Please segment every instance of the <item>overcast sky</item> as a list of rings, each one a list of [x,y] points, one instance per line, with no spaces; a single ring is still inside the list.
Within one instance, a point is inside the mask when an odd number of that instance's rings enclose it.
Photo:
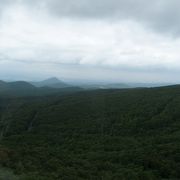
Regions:
[[[27,79],[32,80],[46,78],[52,76],[56,76],[62,79],[81,79],[102,80],[122,82],[180,82],[180,0],[80,0],[0,0],[0,79]]]

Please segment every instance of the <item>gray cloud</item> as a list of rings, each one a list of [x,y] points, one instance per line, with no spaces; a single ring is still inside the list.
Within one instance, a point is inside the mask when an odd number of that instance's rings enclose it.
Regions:
[[[132,74],[136,74],[136,80],[141,77],[155,80],[157,75],[164,79],[163,74],[167,72],[166,79],[171,73],[174,74],[180,69],[179,52],[180,39],[177,38],[180,34],[180,10],[179,12],[180,1],[176,0],[80,0],[0,0],[0,12],[3,16],[0,23],[0,70],[6,74],[14,69],[15,75],[21,70],[21,66],[24,67],[22,74],[29,72],[30,75],[32,71],[39,73],[39,69],[47,75],[51,74],[65,76],[82,76],[90,78],[93,74],[95,79],[96,77],[107,78],[109,74],[106,72],[111,72],[109,76],[116,79],[122,75],[127,78],[134,79]],[[37,69],[37,64],[42,67]],[[175,37],[167,36],[167,34]],[[104,73],[97,73],[101,71]],[[172,78],[176,75],[172,75]]]
[[[30,5],[35,8],[49,11],[51,15],[55,15],[58,17],[81,18],[100,19],[119,20],[126,20],[128,19],[137,21],[142,23],[146,26],[148,26],[153,29],[160,32],[166,32],[171,33],[174,35],[178,35],[180,32],[180,13],[179,9],[180,5],[180,0],[150,0],[152,1],[146,0],[38,0],[40,1],[32,0],[25,0],[24,3]]]
[[[180,13],[179,9],[180,5],[180,0],[150,0],[152,1],[146,0],[37,0],[13,0],[15,1],[7,0],[0,0],[0,10],[1,12],[4,6],[8,7],[12,4],[19,4],[24,5],[28,7],[32,10],[39,10],[48,12],[50,15],[54,15],[58,18],[67,17],[67,18],[94,19],[98,20],[99,19],[108,19],[111,21],[128,20],[134,20],[142,23],[150,28],[159,32],[163,32],[170,33],[175,36],[180,35]]]

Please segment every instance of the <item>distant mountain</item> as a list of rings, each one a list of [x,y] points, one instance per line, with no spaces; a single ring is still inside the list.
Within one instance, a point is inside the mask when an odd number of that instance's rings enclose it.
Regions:
[[[37,87],[45,87],[58,88],[62,88],[73,87],[71,85],[67,84],[64,82],[55,77],[51,78],[50,78],[43,81],[37,82],[31,82],[31,84]]]
[[[34,86],[28,83],[23,81],[9,82],[0,81],[0,92],[4,92],[15,91],[13,92],[18,91],[23,91],[32,90],[36,89]]]
[[[37,93],[37,88],[31,84],[27,82],[23,81],[10,82],[0,81],[0,96],[9,96],[7,97],[12,96],[10,97],[20,96],[33,95]]]
[[[62,84],[61,88],[52,88],[53,86],[55,87],[55,84],[52,83],[52,87],[50,87],[50,80],[46,80],[49,81],[49,87],[47,86],[37,87],[33,85],[30,83],[24,81],[20,81],[10,82],[0,81],[0,96],[16,97],[23,96],[39,96],[55,94],[67,94],[73,92],[80,91],[83,89],[76,87],[68,87],[64,85],[64,88]],[[56,79],[51,79],[53,83],[54,82],[58,82],[54,80]],[[56,85],[60,85],[60,83]]]
[[[14,81],[16,82],[11,82],[7,83],[9,87],[14,89],[21,90],[33,89],[34,91],[35,88],[36,87],[31,84],[27,82],[23,81]]]
[[[62,81],[59,80],[58,78],[54,77],[47,79],[40,82],[39,82],[41,85],[52,85],[52,84],[63,83]],[[64,84],[66,84],[64,83]]]

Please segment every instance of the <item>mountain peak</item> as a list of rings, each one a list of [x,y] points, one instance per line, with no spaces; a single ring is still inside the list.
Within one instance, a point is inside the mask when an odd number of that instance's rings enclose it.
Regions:
[[[60,80],[56,77],[52,77],[44,80],[45,81],[50,81],[59,82]]]
[[[60,80],[56,77],[51,77],[46,80],[54,80],[58,81]]]
[[[59,88],[63,88],[70,87],[70,85],[69,85],[55,77],[51,77],[51,78],[38,82],[36,82],[30,83],[37,87],[44,87]]]
[[[52,78],[49,78],[43,81],[43,82],[54,83],[52,84],[57,83],[61,82],[58,78],[54,77],[50,77]]]

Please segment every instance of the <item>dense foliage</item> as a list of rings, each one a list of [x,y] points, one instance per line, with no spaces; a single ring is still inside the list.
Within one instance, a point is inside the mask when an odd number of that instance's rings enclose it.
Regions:
[[[44,180],[53,180],[57,179],[68,180],[80,179],[101,180],[135,180],[180,179],[180,86],[170,86],[172,87],[120,90],[107,90],[85,91],[62,96],[55,95],[50,97],[28,98],[0,98],[0,128],[1,132],[0,161],[1,167],[11,175],[11,179]]]

